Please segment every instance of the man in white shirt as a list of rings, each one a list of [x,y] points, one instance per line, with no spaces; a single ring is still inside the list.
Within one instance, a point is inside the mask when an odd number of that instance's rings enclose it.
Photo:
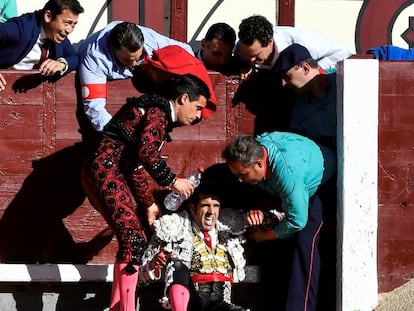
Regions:
[[[239,40],[236,45],[234,55],[244,61],[248,62],[254,67],[259,70],[263,69],[268,70],[272,69],[278,58],[280,52],[293,43],[297,43],[306,47],[312,56],[324,70],[335,70],[337,62],[349,57],[352,54],[350,50],[345,44],[338,40],[297,27],[283,26],[273,26],[265,17],[258,15],[254,15],[244,19],[240,22],[238,36]]]

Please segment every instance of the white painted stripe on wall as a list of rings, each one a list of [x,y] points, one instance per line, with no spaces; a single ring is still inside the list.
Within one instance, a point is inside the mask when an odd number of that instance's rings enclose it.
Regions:
[[[28,264],[0,264],[0,282],[14,282],[18,283],[25,282],[113,282],[113,264]],[[260,267],[251,265],[246,267],[246,279],[242,282],[249,283],[255,283],[260,282]]]
[[[108,271],[106,279],[106,282],[112,282],[113,280],[113,268],[114,268],[112,264],[110,265],[108,265]]]
[[[81,276],[78,270],[74,265],[63,264],[59,264],[58,266],[60,274],[60,278],[63,280],[68,280],[69,282],[73,281],[74,282],[80,281],[81,280]]]
[[[0,264],[0,279],[5,282],[13,282],[18,279],[22,281],[23,282],[27,282],[31,280],[31,278],[28,272],[26,265],[12,264]]]
[[[370,59],[347,59],[339,64],[337,77],[338,93],[338,262],[338,281],[338,300],[337,310],[348,311],[370,311],[377,305],[378,293],[377,264],[377,234],[378,212],[378,122],[379,66],[378,60]]]
[[[81,264],[77,265],[71,264],[0,264],[0,282],[91,282],[89,281],[109,282],[113,282],[113,264]]]

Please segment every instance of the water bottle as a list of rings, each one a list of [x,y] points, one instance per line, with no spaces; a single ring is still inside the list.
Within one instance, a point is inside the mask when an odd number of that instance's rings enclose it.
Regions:
[[[164,200],[164,204],[167,210],[171,211],[175,211],[181,206],[182,202],[186,199],[184,195],[182,195],[179,191],[173,190],[166,196]],[[193,171],[186,176],[187,179],[192,181],[195,183],[195,187],[197,187],[200,183],[202,174],[204,170],[203,166],[199,168]]]

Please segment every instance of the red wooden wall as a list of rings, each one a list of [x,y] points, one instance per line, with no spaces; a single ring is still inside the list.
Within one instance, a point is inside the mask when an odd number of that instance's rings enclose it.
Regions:
[[[111,0],[110,20],[122,20],[134,22],[154,29],[160,33],[164,34],[180,41],[187,42],[188,0]],[[295,0],[273,0],[278,8],[277,25],[290,26],[295,26]],[[163,13],[169,10],[169,16]]]
[[[10,89],[0,94],[0,237],[0,262],[73,262],[112,263],[116,247],[116,243],[105,229],[106,225],[100,215],[88,204],[79,182],[79,171],[85,155],[85,148],[80,142],[76,117],[76,98],[73,73],[55,83],[38,83],[34,76],[23,72],[1,71],[7,78],[9,87],[16,87],[16,93]],[[411,74],[414,70],[414,62],[380,61],[379,151],[379,166],[378,280],[380,292],[387,292],[414,277],[414,234],[412,228],[414,221],[414,160],[413,131],[414,110],[412,106],[414,90]],[[240,132],[253,133],[253,115],[245,109],[248,105],[233,106],[231,102],[239,86],[237,80],[210,73],[220,105],[216,113],[198,125],[173,130],[173,141],[164,147],[163,151],[174,171],[184,174],[201,165],[207,166],[221,161],[220,151],[230,137]],[[110,111],[115,111],[126,97],[136,94],[129,80],[109,82]],[[256,99],[258,103],[273,103],[272,112],[266,112],[268,120],[277,120],[280,109],[272,101],[268,94],[255,89],[250,99]]]
[[[180,41],[187,42],[187,0],[174,0],[170,1],[162,0],[112,0],[110,14],[110,20],[121,20],[133,22],[153,29],[160,33]]]
[[[25,72],[2,71],[8,82],[8,89],[0,94],[0,237],[0,262],[20,262],[33,263],[56,262],[74,262],[113,263],[116,243],[112,236],[105,231],[106,225],[102,218],[89,204],[81,188],[79,176],[81,166],[86,154],[86,148],[81,142],[76,115],[76,97],[73,73],[55,83],[38,83],[38,75]],[[217,112],[197,125],[175,129],[172,134],[173,141],[163,147],[163,154],[168,157],[168,163],[177,173],[185,174],[201,165],[206,167],[221,161],[221,152],[228,139],[240,131],[252,133],[253,123],[252,115],[245,111],[243,106],[232,107],[231,98],[238,86],[238,81],[211,72],[211,78],[219,104]],[[114,113],[119,106],[125,102],[125,98],[138,94],[128,79],[109,82],[109,110]],[[22,93],[14,92],[11,88],[18,88],[24,84],[27,91]]]
[[[412,75],[414,68],[414,62],[390,61],[380,61],[379,128],[379,169],[378,173],[379,183],[378,263],[379,291],[389,291],[405,283],[414,277],[414,150],[414,85]]]

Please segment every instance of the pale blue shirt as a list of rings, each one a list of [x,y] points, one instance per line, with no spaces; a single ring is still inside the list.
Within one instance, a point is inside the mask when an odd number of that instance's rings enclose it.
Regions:
[[[126,68],[117,63],[113,54],[109,47],[108,40],[110,30],[122,21],[115,21],[110,23],[103,29],[89,36],[81,45],[78,52],[80,57],[79,74],[83,96],[88,89],[85,85],[92,84],[106,84],[109,80],[127,79],[132,77],[132,68]],[[160,34],[149,28],[137,25],[143,34],[145,54],[152,56],[153,51],[169,45],[178,45],[185,49],[193,56],[194,54],[190,45],[170,38]],[[96,130],[101,131],[113,116],[106,110],[106,98],[96,98],[94,99],[87,99],[83,100],[84,110],[87,116]],[[127,93],[124,97],[128,97]]]

